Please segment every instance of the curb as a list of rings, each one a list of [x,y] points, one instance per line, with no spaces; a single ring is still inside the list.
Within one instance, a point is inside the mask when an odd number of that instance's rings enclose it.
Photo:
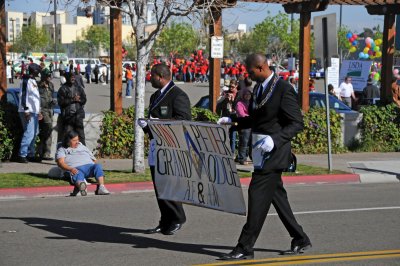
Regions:
[[[15,199],[37,198],[58,197],[68,197],[72,190],[72,186],[49,186],[47,187],[10,188],[6,188],[0,189],[0,200]],[[336,175],[323,175],[301,176],[282,176],[283,184],[290,185],[296,184],[300,185],[309,184],[324,184],[347,183],[361,183],[360,175],[356,174],[340,174]],[[106,185],[109,191],[113,194],[119,194],[154,191],[153,183],[149,181],[147,182],[134,182],[128,183],[108,184]],[[251,178],[241,178],[241,184],[243,188],[247,188],[250,184]],[[88,195],[93,195],[96,186],[92,185],[88,185]]]

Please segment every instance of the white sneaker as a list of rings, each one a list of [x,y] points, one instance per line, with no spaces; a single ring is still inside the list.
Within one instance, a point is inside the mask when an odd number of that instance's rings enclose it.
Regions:
[[[109,195],[110,193],[105,187],[104,185],[100,185],[95,192],[95,195]]]
[[[126,98],[132,98],[132,96],[126,96]]]

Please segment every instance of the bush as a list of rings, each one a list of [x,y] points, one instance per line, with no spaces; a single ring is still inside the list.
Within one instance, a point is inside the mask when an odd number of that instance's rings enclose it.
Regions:
[[[360,111],[363,115],[363,119],[359,124],[361,131],[361,136],[360,140],[355,142],[352,150],[358,151],[379,152],[387,152],[400,151],[400,109],[394,104],[383,106],[363,106]]]
[[[311,108],[304,116],[304,130],[300,133],[293,139],[292,144],[293,152],[298,153],[305,154],[328,153],[327,132],[326,117],[326,113],[325,109],[321,108]],[[341,116],[337,113],[331,109],[330,114],[331,138],[332,153],[339,153],[347,150],[342,146],[341,137]]]
[[[198,121],[213,122],[217,122],[217,121],[219,117],[218,115],[207,109],[199,108],[193,108],[191,109],[192,119],[194,121]]]
[[[98,157],[107,158],[132,158],[132,153],[134,142],[134,107],[123,109],[123,113],[120,117],[114,111],[105,111],[101,127],[101,132],[97,147],[96,149]],[[209,121],[214,122],[218,120],[218,116],[209,110],[198,108],[192,108],[192,119],[195,121]],[[149,141],[147,135],[145,135],[145,155],[148,155],[148,143]]]
[[[0,107],[0,113],[1,111],[0,120],[0,131],[3,133],[0,133],[0,149],[2,150],[0,153],[0,160],[13,160],[17,158],[19,154],[19,150],[23,132],[21,123],[17,107],[7,102],[5,95],[1,98]]]
[[[5,160],[10,158],[12,154],[13,148],[13,144],[14,144],[13,140],[11,136],[11,133],[8,128],[5,119],[5,115],[4,111],[0,109],[0,144],[1,142],[0,149],[0,160]]]
[[[118,158],[132,158],[132,151],[134,140],[134,127],[133,123],[134,111],[134,107],[130,107],[123,110],[122,115],[118,116],[115,112],[111,111],[103,111],[104,115],[101,127],[100,126],[101,132],[100,137],[98,141],[98,145],[96,149],[99,157]]]

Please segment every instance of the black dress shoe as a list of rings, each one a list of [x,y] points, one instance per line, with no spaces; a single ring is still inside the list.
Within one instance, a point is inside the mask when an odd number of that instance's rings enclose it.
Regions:
[[[161,231],[162,234],[167,235],[172,235],[176,233],[180,228],[181,230],[182,224],[171,224],[170,226],[162,230]]]
[[[26,157],[26,159],[30,162],[34,162],[39,163],[43,160],[41,158],[37,157]]]
[[[158,225],[157,227],[150,229],[147,230],[143,233],[147,234],[150,234],[161,233],[162,229],[161,225]]]
[[[25,157],[18,157],[16,160],[16,162],[21,163],[28,163],[29,162],[27,158]]]
[[[222,255],[223,256],[219,257],[219,260],[236,260],[253,259],[254,257],[254,252],[246,252],[239,248],[235,248],[230,253]]]
[[[306,250],[311,248],[312,246],[310,239],[307,236],[306,238],[300,239],[293,239],[291,243],[291,249],[286,251],[284,251],[283,250],[282,255],[294,255],[302,253]]]

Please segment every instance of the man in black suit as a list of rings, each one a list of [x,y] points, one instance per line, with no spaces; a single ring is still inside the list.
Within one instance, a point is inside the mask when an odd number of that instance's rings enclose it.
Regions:
[[[243,228],[236,247],[231,252],[220,257],[221,260],[253,259],[254,255],[253,247],[259,235],[272,203],[284,225],[292,238],[291,249],[283,254],[298,254],[311,247],[311,242],[293,215],[281,177],[283,170],[291,164],[291,139],[303,129],[303,118],[297,100],[296,94],[292,86],[271,71],[268,65],[266,57],[260,54],[251,54],[246,59],[246,67],[251,79],[257,82],[253,92],[254,98],[248,107],[250,116],[241,118],[233,118],[238,124],[238,128],[252,128],[253,136],[253,154],[254,170],[248,193],[248,212],[247,221]],[[231,122],[230,118],[226,117],[219,119],[218,124]]]
[[[153,87],[158,89],[155,93],[151,95],[149,110],[149,119],[164,119],[187,120],[191,120],[191,109],[189,97],[186,93],[175,85],[171,79],[171,73],[169,67],[164,64],[157,64],[151,70],[151,83]],[[161,218],[157,227],[146,230],[147,234],[161,233],[165,235],[172,235],[178,231],[186,220],[185,213],[181,203],[159,199],[156,187],[154,187],[156,193],[158,205],[161,213]],[[143,129],[145,133],[149,134],[152,143],[154,142],[153,138],[145,120],[139,119],[138,123]],[[155,168],[154,163],[149,160],[152,177],[154,184]]]

